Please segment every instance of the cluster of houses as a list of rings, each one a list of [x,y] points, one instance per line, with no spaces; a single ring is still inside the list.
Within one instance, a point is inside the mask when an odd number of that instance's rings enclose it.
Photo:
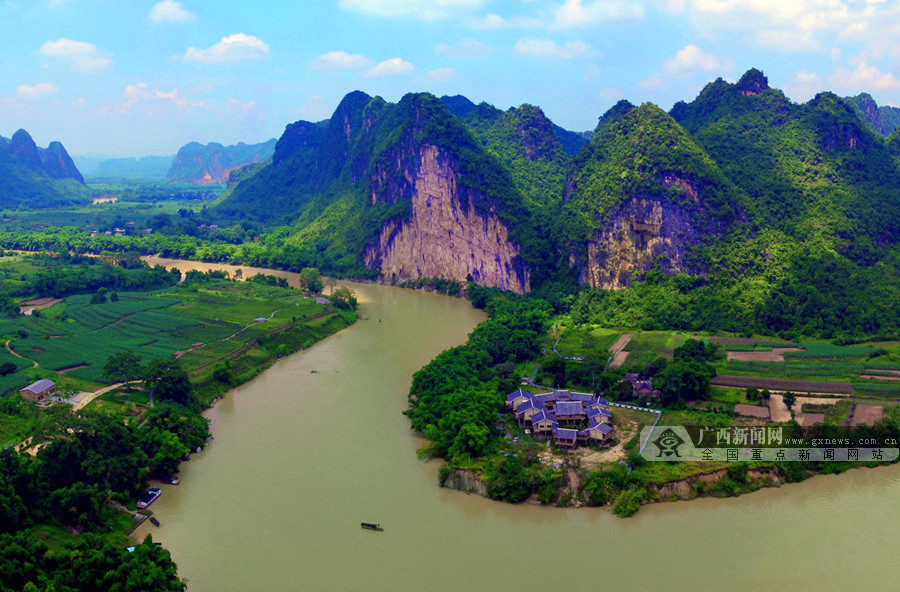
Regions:
[[[638,398],[645,397],[653,398],[657,400],[661,398],[661,392],[657,389],[653,388],[651,380],[641,380],[639,374],[635,373],[626,373],[624,376],[624,380],[630,383],[634,391],[634,395]]]
[[[571,450],[579,444],[604,444],[610,440],[613,429],[611,423],[612,415],[608,409],[609,404],[607,400],[590,394],[558,390],[536,395],[520,389],[509,394],[506,401],[506,407],[514,412],[519,427],[530,427],[535,438],[553,438],[558,447]]]

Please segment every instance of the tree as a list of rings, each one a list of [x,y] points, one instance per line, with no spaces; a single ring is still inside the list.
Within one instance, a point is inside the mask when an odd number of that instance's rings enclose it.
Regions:
[[[796,395],[788,390],[783,396],[783,400],[788,409],[791,410],[796,402]]]
[[[314,293],[322,293],[323,285],[319,269],[317,268],[307,267],[302,270],[299,275],[300,289]]]
[[[148,365],[144,373],[146,383],[150,386],[151,407],[154,394],[160,399],[174,402],[189,408],[195,408],[195,403],[192,393],[192,386],[188,376],[176,359],[154,358]]]
[[[332,291],[331,298],[335,307],[347,310],[351,310],[355,311],[358,305],[356,294],[350,289],[343,286]]]
[[[6,376],[10,374],[15,372],[17,367],[13,362],[7,362],[0,365],[0,376]]]
[[[144,373],[140,363],[140,359],[131,349],[109,356],[103,370],[104,377],[111,382],[127,382],[137,379]]]

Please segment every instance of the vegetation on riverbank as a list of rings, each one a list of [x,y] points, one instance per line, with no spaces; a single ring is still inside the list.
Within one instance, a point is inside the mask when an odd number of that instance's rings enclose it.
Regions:
[[[255,276],[244,282],[232,281],[223,272],[189,272],[180,284],[181,273],[147,268],[138,261],[133,272],[139,277],[158,278],[155,291],[113,291],[92,285],[89,278],[122,278],[120,268],[97,260],[69,259],[64,265],[51,256],[24,257],[17,255],[0,259],[0,280],[15,277],[24,296],[40,295],[22,287],[38,285],[34,277],[60,267],[54,278],[77,278],[65,290],[94,292],[67,296],[25,317],[12,308],[0,321],[0,332],[9,347],[1,358],[10,371],[0,379],[0,437],[5,447],[0,456],[0,543],[4,556],[22,560],[4,567],[0,590],[19,589],[14,582],[41,582],[40,590],[77,590],[74,557],[89,552],[99,566],[117,558],[116,581],[139,579],[159,590],[184,590],[168,553],[146,542],[124,561],[119,557],[133,523],[136,497],[146,488],[147,478],[172,476],[186,454],[203,446],[209,436],[208,421],[199,412],[231,388],[256,376],[278,358],[308,346],[354,322],[355,296],[348,288],[333,288],[335,306],[322,305],[272,276]],[[62,398],[74,391],[95,391],[102,383],[138,381],[98,397],[76,412],[63,402],[44,408],[21,398],[16,390],[39,378],[53,378]],[[108,575],[98,575],[93,589],[106,590]],[[21,447],[5,446],[29,438]],[[16,266],[13,275],[4,265]]]

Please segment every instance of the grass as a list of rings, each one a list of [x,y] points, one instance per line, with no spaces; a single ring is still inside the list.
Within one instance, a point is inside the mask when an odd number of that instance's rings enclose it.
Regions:
[[[651,331],[649,332],[637,332],[631,339],[625,349],[629,354],[624,366],[645,366],[660,356],[671,359],[675,348],[694,336],[692,334],[667,331]]]
[[[593,325],[581,325],[576,327],[565,329],[557,346],[558,354],[565,356],[582,356],[589,350],[607,351],[619,337],[620,332]]]
[[[805,351],[793,352],[785,352],[785,358],[866,358],[870,355],[879,351],[880,348],[869,346],[843,346],[822,342],[800,342],[798,345]]]
[[[849,415],[852,406],[851,401],[845,399],[841,399],[825,411],[825,426],[842,426]]]
[[[900,383],[892,383],[877,381],[879,382],[853,382],[853,395],[858,398],[875,399],[896,400],[900,399]]]

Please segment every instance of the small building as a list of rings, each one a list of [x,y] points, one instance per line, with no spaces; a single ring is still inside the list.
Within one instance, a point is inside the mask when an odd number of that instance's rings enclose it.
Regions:
[[[506,400],[506,405],[507,409],[514,409],[520,404],[526,401],[529,397],[531,393],[527,393],[521,389],[508,394]]]
[[[605,443],[610,439],[610,435],[613,430],[612,426],[605,423],[597,424],[591,426],[586,430],[591,440],[598,443]]]
[[[566,449],[574,449],[576,446],[578,431],[573,429],[558,428],[556,432],[555,442],[558,447]]]
[[[524,427],[531,422],[531,418],[538,412],[541,411],[534,400],[535,399],[528,399],[515,408],[515,413],[518,424],[520,427]]]
[[[554,428],[558,428],[558,424],[554,415],[545,409],[536,413],[531,417],[533,433],[537,437],[549,437],[553,432]]]
[[[586,411],[580,402],[574,401],[560,401],[556,404],[554,412],[558,421],[562,424],[575,424],[583,421],[586,417]]]
[[[20,391],[22,398],[28,400],[36,402],[42,402],[45,398],[54,394],[56,390],[56,384],[54,381],[47,379],[41,379],[27,386]]]

